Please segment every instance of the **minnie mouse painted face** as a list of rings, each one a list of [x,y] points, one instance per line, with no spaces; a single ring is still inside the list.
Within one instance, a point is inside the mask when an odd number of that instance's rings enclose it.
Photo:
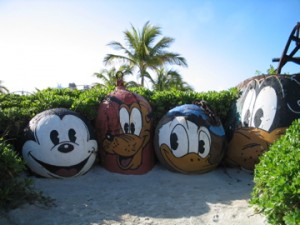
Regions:
[[[91,138],[92,130],[84,120],[75,112],[61,108],[56,108],[45,111],[35,116],[30,122],[28,126],[25,130],[25,135],[26,141],[23,146],[22,151],[23,158],[31,170],[35,173],[44,177],[49,177],[60,178],[77,176],[86,173],[94,163],[96,157],[97,143],[95,139]]]

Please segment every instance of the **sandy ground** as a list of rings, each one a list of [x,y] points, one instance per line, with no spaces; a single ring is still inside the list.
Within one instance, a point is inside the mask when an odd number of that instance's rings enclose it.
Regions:
[[[187,175],[171,172],[157,164],[149,173],[142,175],[123,175],[109,172],[96,164],[87,174],[80,177],[61,179],[34,178],[35,188],[55,199],[56,206],[48,208],[44,206],[26,204],[12,211],[5,215],[1,215],[0,224],[29,225],[67,225],[128,224],[139,224],[146,225],[151,224],[170,225],[203,224],[208,225],[223,224],[228,225],[243,224],[253,224],[257,225],[268,224],[264,216],[255,213],[248,203],[253,185],[253,174],[237,169],[229,169],[219,168],[205,174],[193,175]]]

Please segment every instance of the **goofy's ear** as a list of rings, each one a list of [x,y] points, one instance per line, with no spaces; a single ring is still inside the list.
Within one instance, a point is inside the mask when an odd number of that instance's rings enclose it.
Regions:
[[[151,108],[148,107],[150,107],[147,103],[143,101],[139,101],[138,103],[140,107],[141,113],[146,112],[147,112],[146,117],[145,117],[147,122],[150,122],[153,118],[153,114],[154,116],[153,112]]]
[[[154,113],[152,111],[148,113],[147,116],[149,120],[153,119],[154,115]]]

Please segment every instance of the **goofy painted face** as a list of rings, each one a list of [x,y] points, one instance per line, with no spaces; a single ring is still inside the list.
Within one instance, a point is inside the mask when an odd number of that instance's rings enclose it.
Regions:
[[[126,174],[137,174],[144,173],[150,169],[151,169],[154,163],[154,154],[150,145],[151,135],[151,128],[152,124],[150,116],[151,112],[151,108],[144,98],[136,94],[130,92],[124,89],[119,88],[115,92],[110,94],[99,106],[97,121],[97,129],[98,139],[102,146],[100,153],[101,161],[105,168],[111,171]]]
[[[37,174],[46,177],[62,178],[67,177],[71,177],[81,175],[87,172],[93,164],[96,158],[97,144],[96,140],[91,139],[91,128],[82,119],[78,114],[69,110],[60,108],[48,110],[35,116],[30,122],[28,128],[25,129],[25,137],[27,140],[24,144],[22,150],[22,154],[25,161],[31,170]]]
[[[200,106],[192,104],[188,104],[186,105],[178,106],[168,112],[160,121],[156,129],[155,136],[155,151],[161,163],[171,170],[183,173],[201,173],[209,171],[216,167],[221,160],[224,154],[224,150],[225,132],[220,122],[216,117],[211,118],[209,113]]]
[[[277,76],[273,75],[255,77],[241,87],[242,94],[236,104],[236,109],[233,116],[236,117],[235,121],[233,134],[229,143],[227,155],[226,159],[230,164],[237,165],[245,169],[253,170],[255,165],[258,161],[259,157],[267,150],[269,145],[275,141],[279,136],[283,134],[286,128],[291,124],[293,120],[300,117],[300,74],[290,76],[281,75]]]

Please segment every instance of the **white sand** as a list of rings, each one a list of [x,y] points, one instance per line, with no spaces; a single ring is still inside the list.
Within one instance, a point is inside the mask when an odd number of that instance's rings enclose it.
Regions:
[[[5,218],[0,219],[0,224],[30,225],[55,225],[88,224],[92,225],[101,224],[143,224],[181,225],[190,224],[223,224],[228,225],[243,224],[253,224],[257,225],[268,224],[264,216],[254,213],[254,209],[250,207],[248,203],[253,186],[253,175],[237,169],[226,169],[220,168],[204,174],[194,175],[187,175],[171,172],[157,164],[149,173],[142,175],[123,175],[109,172],[97,164],[87,174],[80,177],[61,179],[33,178],[36,189],[55,199],[56,206],[50,208],[27,204],[9,212]]]

